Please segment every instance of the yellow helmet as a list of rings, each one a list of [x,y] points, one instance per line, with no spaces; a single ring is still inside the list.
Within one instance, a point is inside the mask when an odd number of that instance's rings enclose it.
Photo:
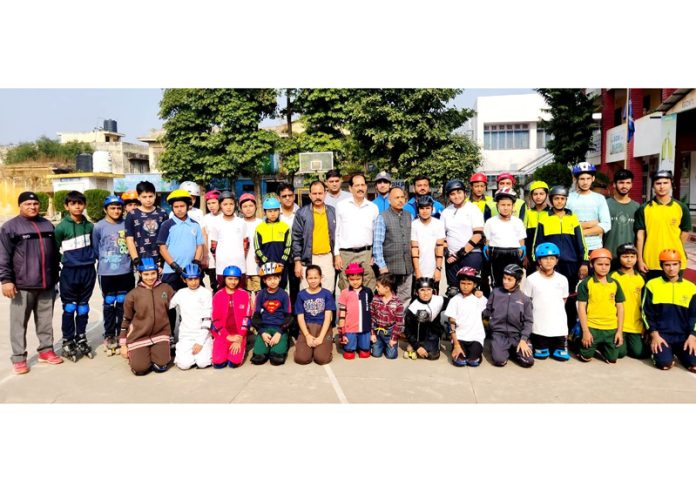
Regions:
[[[189,205],[193,204],[192,203],[192,199],[191,195],[187,190],[178,189],[168,194],[167,201],[170,205],[176,201],[183,201]]]
[[[530,184],[529,191],[532,192],[537,189],[544,189],[548,192],[549,191],[549,187],[546,182],[538,180],[534,181]]]

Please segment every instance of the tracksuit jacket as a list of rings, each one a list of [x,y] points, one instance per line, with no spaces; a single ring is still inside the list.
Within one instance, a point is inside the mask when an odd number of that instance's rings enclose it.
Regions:
[[[503,333],[512,337],[521,337],[521,339],[527,341],[532,332],[533,324],[533,304],[529,297],[522,293],[518,285],[514,291],[510,292],[500,287],[494,289],[488,299],[486,308],[483,312],[483,317],[489,317],[489,331],[494,332]]]
[[[261,264],[271,261],[282,263],[286,263],[290,257],[292,236],[289,226],[286,223],[279,220],[271,223],[265,220],[257,226],[254,238],[254,243],[255,253]]]
[[[124,314],[119,339],[122,346],[126,343],[128,350],[131,350],[170,340],[171,332],[168,315],[169,305],[175,293],[170,285],[157,281],[152,289],[148,288],[141,282],[127,294],[124,305]]]
[[[55,245],[54,239],[55,235],[54,227],[51,222],[41,217],[31,220],[20,215],[4,223],[0,229],[0,280],[2,284],[9,283],[14,283],[17,289],[45,289],[54,287],[58,280],[59,262],[60,255]]]
[[[55,238],[56,246],[62,250],[62,255],[61,260],[63,267],[73,267],[94,265],[97,259],[97,255],[92,244],[92,234],[94,227],[84,216],[82,222],[76,223],[69,214],[61,220],[55,230]]]
[[[560,217],[554,213],[553,208],[550,208],[547,213],[541,212],[538,216],[538,222],[532,250],[536,248],[536,246],[545,242],[550,242],[556,245],[560,251],[560,256],[559,260],[579,264],[588,264],[588,252],[580,223],[577,217],[569,209],[565,209],[565,215]],[[533,256],[536,261],[535,255]]]
[[[645,286],[642,304],[644,323],[649,332],[656,331],[669,343],[683,343],[690,334],[696,335],[696,285],[685,279],[681,278],[676,282],[670,282],[663,276],[649,281]]]
[[[292,261],[301,260],[302,264],[306,266],[312,263],[312,254],[314,223],[313,204],[302,206],[297,212],[293,223],[292,232]],[[327,217],[330,245],[331,251],[334,251],[335,241],[336,217],[336,212],[334,207],[329,205],[325,205],[325,209]]]

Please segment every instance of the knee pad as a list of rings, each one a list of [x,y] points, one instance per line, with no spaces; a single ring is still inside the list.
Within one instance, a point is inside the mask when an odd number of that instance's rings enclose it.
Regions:
[[[285,363],[286,357],[285,355],[279,354],[270,354],[270,357],[269,357],[271,365],[277,366],[282,365]]]
[[[123,304],[125,301],[125,297],[126,299],[127,292],[119,292],[116,297],[116,303]]]
[[[71,314],[75,313],[78,307],[76,303],[67,303],[63,304],[63,311],[66,313]]]
[[[108,305],[111,305],[115,303],[117,298],[116,294],[111,293],[107,293],[109,294],[104,295],[104,303]]]
[[[90,309],[88,304],[84,303],[86,304],[81,304],[77,305],[77,315],[79,316],[88,314]]]
[[[162,366],[159,365],[155,363],[152,363],[152,370],[158,373],[162,373],[168,370],[169,366],[166,364]]]

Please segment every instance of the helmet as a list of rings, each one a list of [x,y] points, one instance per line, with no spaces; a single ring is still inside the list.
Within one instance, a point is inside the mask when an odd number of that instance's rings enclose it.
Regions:
[[[469,279],[467,280],[472,280],[477,283],[479,283],[481,279],[478,270],[472,267],[468,266],[463,266],[457,273],[457,278],[460,280]]]
[[[201,278],[201,271],[199,266],[195,263],[191,263],[186,266],[183,271],[182,277],[186,279],[195,278]]]
[[[513,189],[509,188],[502,188],[498,190],[497,190],[495,194],[494,199],[497,203],[500,199],[505,198],[510,198],[513,202],[517,199],[517,195],[515,191]]]
[[[346,275],[360,275],[364,273],[364,268],[358,263],[350,263],[346,269],[345,272]]]
[[[225,277],[236,277],[240,278],[242,275],[240,268],[236,266],[232,265],[224,268],[222,276]]]
[[[538,245],[535,249],[535,256],[537,259],[550,256],[554,256],[559,257],[560,253],[558,246],[553,243],[547,242]]]
[[[282,264],[275,262],[267,262],[260,267],[259,272],[259,276],[278,275],[282,274],[283,269]]]
[[[113,195],[112,195],[105,197],[103,204],[103,208],[107,208],[109,205],[116,204],[121,206],[125,205],[122,199],[117,196]]]
[[[512,182],[513,187],[516,183],[515,177],[510,173],[505,172],[498,175],[496,179],[496,183],[500,183],[501,180],[506,179],[510,179]]]
[[[171,192],[167,197],[167,201],[170,205],[177,201],[183,201],[189,205],[193,204],[192,203],[192,199],[190,193],[187,191],[182,189],[178,189]]]
[[[537,189],[544,189],[548,192],[549,191],[549,187],[546,182],[538,180],[533,182],[532,182],[529,187],[529,191],[532,192]]]
[[[181,182],[179,189],[187,191],[190,195],[195,196],[200,196],[200,189],[199,185],[194,182],[190,181],[186,181],[182,183]]]
[[[469,181],[471,184],[478,182],[488,183],[487,182],[487,178],[485,174],[481,173],[476,173],[471,176],[471,177]]]
[[[611,260],[612,256],[611,251],[605,248],[600,248],[593,251],[592,252],[589,257],[589,261],[592,262],[597,259],[604,258]]]
[[[269,197],[263,200],[263,209],[265,210],[280,209],[281,205],[278,199],[274,197]]]
[[[139,202],[137,191],[133,190],[127,190],[121,194],[121,199],[122,199],[124,203],[133,202]]]
[[[594,165],[587,162],[582,162],[572,167],[572,174],[576,177],[583,173],[587,173],[593,175],[596,173],[596,168]]]
[[[430,206],[434,206],[434,199],[429,195],[423,195],[418,197],[417,197],[416,201],[417,207],[418,208]]]
[[[557,185],[552,187],[549,191],[549,196],[551,197],[559,195],[564,196],[567,198],[569,194],[569,192],[568,188],[562,185]]]
[[[522,279],[524,272],[523,268],[516,264],[508,264],[503,270],[503,274],[509,275],[514,277],[518,282]]]
[[[620,256],[624,254],[633,254],[637,255],[637,249],[634,244],[630,243],[625,243],[620,245],[619,245],[617,249],[617,256]]]
[[[421,277],[416,280],[415,285],[415,289],[417,290],[421,288],[429,288],[434,289],[435,283],[433,279],[431,278],[425,277]]]
[[[215,189],[214,189],[205,193],[204,199],[207,201],[212,199],[219,200],[220,193],[221,192]]]
[[[255,196],[251,193],[246,192],[248,193],[244,193],[240,196],[239,201],[240,206],[242,205],[241,204],[247,201],[253,201],[256,205],[256,200]]]
[[[445,194],[448,195],[453,191],[457,190],[461,190],[463,191],[465,190],[465,186],[463,182],[462,181],[457,179],[453,179],[448,181],[445,186]]]
[[[233,192],[228,190],[223,190],[220,194],[218,198],[220,202],[221,202],[226,199],[230,199],[235,200],[235,196]]]
[[[138,267],[138,272],[151,271],[157,271],[158,267],[155,261],[152,257],[143,257]]]
[[[677,250],[671,249],[665,249],[660,253],[659,258],[659,262],[668,261],[681,261],[681,254]]]
[[[664,179],[664,178],[668,179],[673,180],[673,175],[671,171],[664,169],[655,172],[652,176],[652,181],[654,181],[658,179]]]

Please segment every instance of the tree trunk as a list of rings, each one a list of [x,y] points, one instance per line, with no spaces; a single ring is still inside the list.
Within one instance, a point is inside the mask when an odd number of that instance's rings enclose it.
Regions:
[[[257,198],[256,216],[260,218],[263,217],[263,205],[262,207],[263,198],[261,192],[261,175],[255,174],[252,179],[254,184],[254,193]]]
[[[292,107],[292,103],[290,97],[290,90],[286,88],[286,114],[287,128],[288,138],[292,138],[292,113],[293,115]]]

